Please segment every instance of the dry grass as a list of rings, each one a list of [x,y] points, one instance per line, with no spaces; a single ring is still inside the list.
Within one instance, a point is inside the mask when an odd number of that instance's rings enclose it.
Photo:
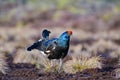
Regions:
[[[116,78],[120,78],[120,68],[118,68],[114,70],[115,72],[115,76]]]
[[[102,58],[100,56],[86,57],[87,56],[75,55],[77,56],[72,56],[72,60],[70,60],[66,62],[64,67],[64,71],[68,73],[74,73],[85,70],[85,69],[96,68],[102,68],[102,63],[100,62]]]
[[[50,60],[47,60],[49,59],[37,50],[34,50],[30,52],[27,51],[23,52],[22,50],[18,50],[18,51],[15,56],[13,62],[16,63],[29,63],[37,65],[36,66],[36,68],[43,70],[47,72],[49,72],[56,71],[58,68],[58,63],[56,61],[52,61],[54,65],[55,64],[55,66],[54,66],[53,67]]]
[[[116,74],[116,76],[115,74],[116,78],[120,78],[120,59],[119,57],[119,62],[117,66],[118,66],[118,68],[114,70]],[[117,52],[120,54],[120,48]],[[119,54],[119,56],[120,56],[120,55]]]
[[[109,40],[101,39],[100,39],[92,45],[91,49],[95,50],[102,51],[102,52],[106,50],[114,50],[118,48],[120,46],[116,44]]]
[[[5,54],[0,54],[0,72],[3,72],[1,73],[6,74],[6,72],[8,69],[6,59],[7,58],[3,55]]]
[[[116,69],[115,70],[115,74],[116,72],[115,76],[116,78],[120,78],[120,68]]]

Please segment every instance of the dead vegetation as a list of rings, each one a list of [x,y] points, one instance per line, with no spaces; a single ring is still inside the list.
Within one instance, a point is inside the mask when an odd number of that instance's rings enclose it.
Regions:
[[[99,61],[102,61],[101,57],[99,56],[88,57],[80,55],[74,55],[76,56],[72,56],[72,60],[69,60],[65,63],[64,70],[66,73],[74,73],[82,71],[88,69],[93,69],[97,68],[101,69],[102,67],[102,62]]]
[[[2,54],[1,52],[0,57],[0,72],[3,72],[1,73],[6,74],[8,69],[8,66],[6,60],[5,54]]]

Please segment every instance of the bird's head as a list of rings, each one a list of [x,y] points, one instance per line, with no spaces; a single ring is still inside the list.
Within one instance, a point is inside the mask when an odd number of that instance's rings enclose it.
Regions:
[[[67,34],[71,36],[73,32],[70,30],[69,31],[68,29]]]
[[[49,38],[49,34],[52,33],[46,29],[45,28],[42,32],[42,37],[45,38]]]
[[[71,30],[67,30],[69,31],[66,31],[60,35],[62,36],[59,37],[59,39],[58,43],[62,46],[68,44],[70,40],[70,36],[72,35],[72,31]]]
[[[64,39],[62,40],[66,40],[69,39],[72,34],[72,31],[71,30],[67,30],[69,31],[65,31],[64,34],[63,32],[59,38]]]

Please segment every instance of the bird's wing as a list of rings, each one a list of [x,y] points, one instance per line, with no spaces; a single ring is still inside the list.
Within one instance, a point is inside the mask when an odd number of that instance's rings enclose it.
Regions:
[[[55,49],[57,45],[58,38],[54,38],[50,40],[49,40],[45,43],[46,47],[46,52],[50,52],[50,51]]]

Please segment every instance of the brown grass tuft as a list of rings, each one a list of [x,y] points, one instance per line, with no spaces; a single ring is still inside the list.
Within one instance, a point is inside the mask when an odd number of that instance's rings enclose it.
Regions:
[[[102,58],[100,56],[86,57],[78,55],[74,56],[72,56],[72,60],[70,60],[65,63],[64,70],[66,73],[74,73],[85,70],[85,69],[98,68],[102,68],[102,63],[100,62]]]
[[[6,72],[8,69],[6,61],[6,58],[4,54],[0,54],[0,72],[3,72],[1,73],[6,74]]]

